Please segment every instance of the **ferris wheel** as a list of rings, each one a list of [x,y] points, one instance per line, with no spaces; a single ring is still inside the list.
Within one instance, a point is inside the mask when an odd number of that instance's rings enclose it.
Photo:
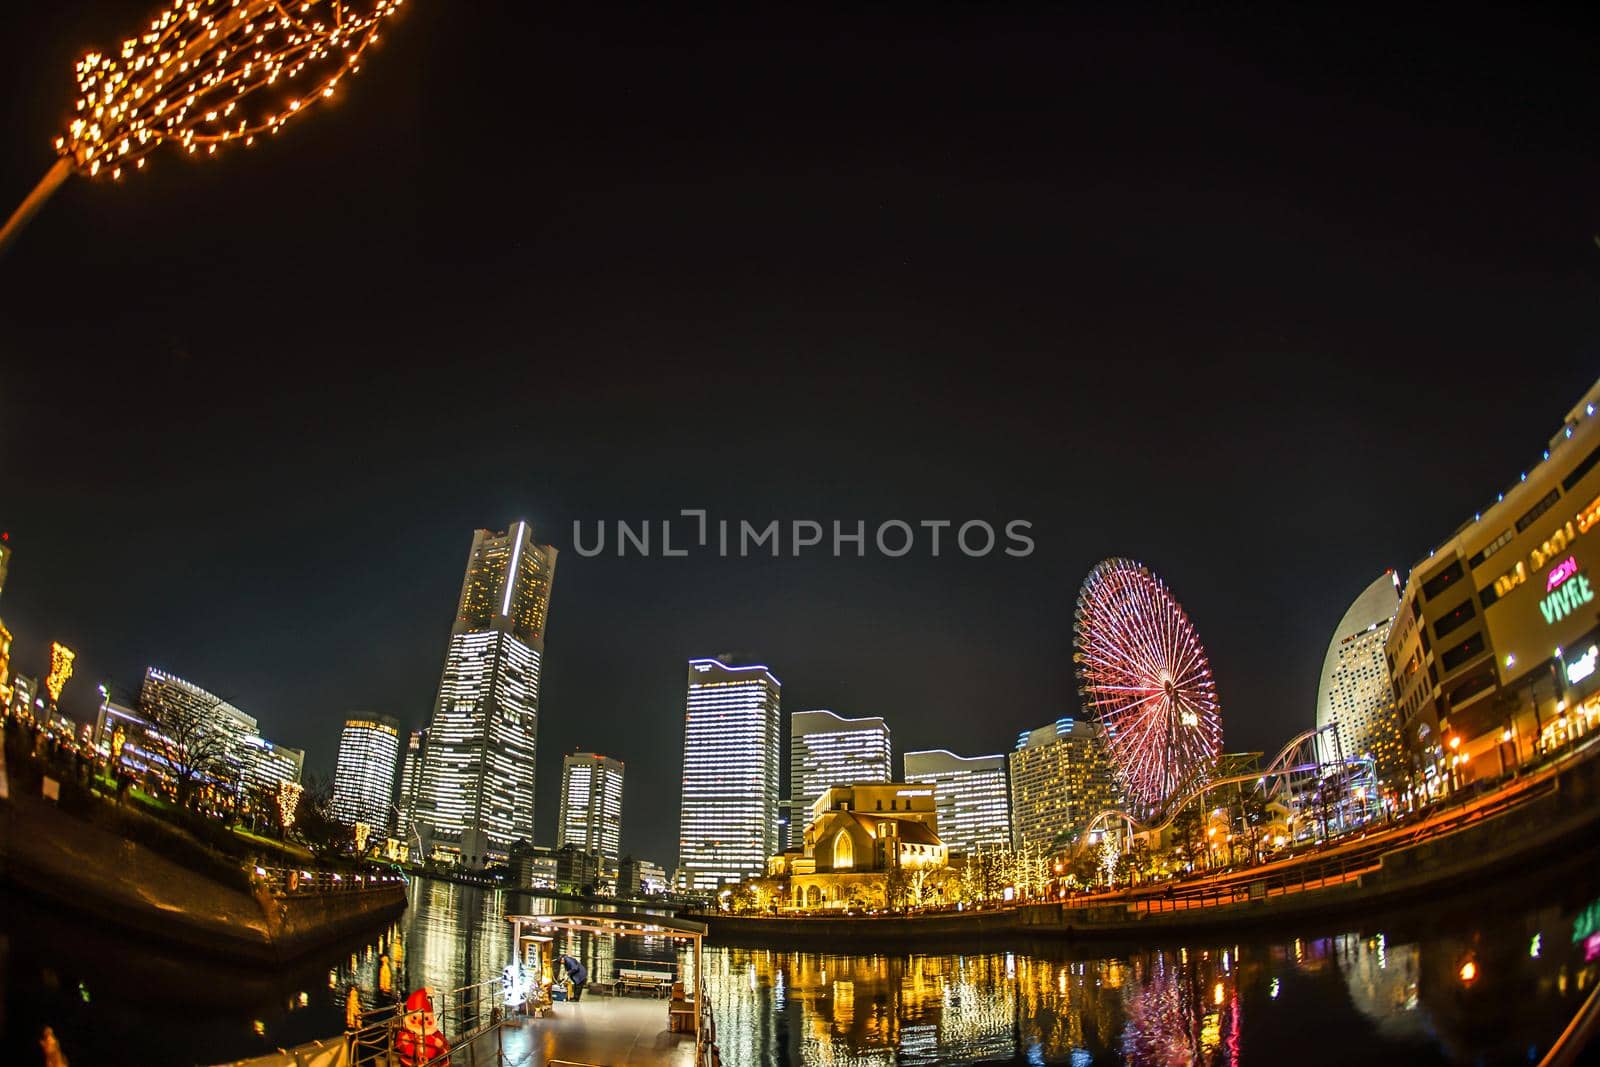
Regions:
[[[1142,819],[1160,811],[1176,792],[1197,782],[1214,765],[1221,749],[1220,709],[1209,661],[1188,616],[1163,584],[1147,567],[1129,559],[1111,558],[1096,565],[1079,590],[1074,617],[1074,658],[1082,706],[1100,722],[1112,771],[1133,815]]]

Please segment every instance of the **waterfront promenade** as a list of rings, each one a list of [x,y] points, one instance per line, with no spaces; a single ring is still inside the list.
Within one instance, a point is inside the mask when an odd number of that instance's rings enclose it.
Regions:
[[[700,916],[718,939],[767,944],[816,944],[843,937],[881,940],[987,938],[1014,936],[1121,937],[1263,925],[1363,910],[1428,894],[1448,894],[1504,872],[1600,845],[1600,741],[1593,740],[1558,761],[1508,782],[1493,792],[1462,799],[1295,856],[1260,865],[1119,891],[1073,894],[1057,900],[1027,901],[958,910],[947,907],[890,915],[805,914]]]

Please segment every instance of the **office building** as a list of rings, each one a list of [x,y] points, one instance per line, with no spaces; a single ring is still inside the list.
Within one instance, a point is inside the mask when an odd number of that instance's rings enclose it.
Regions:
[[[792,847],[803,840],[806,814],[817,798],[834,785],[887,782],[891,777],[891,748],[889,728],[881,717],[847,719],[827,710],[796,711],[790,718],[789,843]]]
[[[472,869],[503,857],[517,839],[532,840],[539,691],[556,549],[533,542],[530,525],[519,521],[503,532],[475,531],[428,735],[415,821],[424,824],[436,850]]]
[[[781,684],[764,665],[736,665],[716,658],[689,661],[680,817],[679,872],[686,890],[711,890],[763,874],[768,857],[779,847],[777,826],[781,720],[779,707]]]
[[[650,861],[625,855],[618,864],[617,895],[622,898],[636,898],[666,894],[669,888],[666,873],[660,866]]]
[[[186,728],[221,735],[219,765],[207,769],[208,776],[235,789],[256,788],[275,793],[280,781],[300,782],[304,761],[304,751],[275,744],[260,736],[257,720],[229,702],[185,680],[150,666],[145,674],[138,702],[138,716],[165,732],[179,722]]]
[[[402,762],[396,802],[396,809],[393,832],[398,837],[410,841],[414,813],[420,789],[426,746],[426,730],[417,730],[410,732]]]
[[[1006,760],[1003,754],[972,757],[962,757],[942,749],[906,753],[903,759],[904,778],[907,783],[932,786],[936,803],[939,836],[952,856],[967,856],[981,850],[1007,847],[1010,843],[1010,814]]]
[[[35,677],[18,673],[12,676],[12,693],[10,703],[11,714],[27,721],[32,721],[37,715],[42,714],[42,698],[38,693],[38,685]]]
[[[1319,728],[1336,727],[1321,737],[1324,761],[1365,756],[1376,758],[1376,750],[1389,750],[1400,743],[1399,735],[1391,736],[1392,718],[1385,713],[1395,703],[1385,653],[1389,627],[1399,607],[1399,577],[1391,570],[1378,577],[1362,592],[1337,624],[1325,655],[1317,694],[1316,723]]]
[[[624,764],[618,760],[594,753],[572,753],[564,756],[558,827],[557,847],[573,846],[598,856],[607,871],[616,865],[620,855],[620,849]]]
[[[1055,851],[1070,844],[1101,811],[1125,806],[1116,788],[1100,730],[1092,723],[1063,717],[1054,723],[1020,734],[1016,749],[1007,757],[1011,791],[1011,834],[1013,847]]]
[[[400,738],[398,721],[391,717],[368,713],[360,713],[347,718],[341,732],[336,762],[333,804],[335,817],[346,823],[360,822],[383,833],[391,824]]]
[[[1406,580],[1386,651],[1410,764],[1412,795],[1434,796],[1470,782],[1501,776],[1592,731],[1600,722],[1600,628],[1593,565],[1600,557],[1600,380],[1596,381],[1570,411],[1551,438],[1483,507],[1414,565]]]

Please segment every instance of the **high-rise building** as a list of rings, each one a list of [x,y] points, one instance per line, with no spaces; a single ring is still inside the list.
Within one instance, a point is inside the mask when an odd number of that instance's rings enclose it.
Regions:
[[[911,752],[904,754],[904,778],[907,783],[930,785],[934,789],[939,835],[952,856],[970,855],[980,850],[1008,846],[1011,830],[1006,761],[1004,754],[970,757],[962,757],[942,749]]]
[[[32,722],[43,710],[37,705],[41,699],[38,694],[38,683],[35,677],[18,673],[12,677],[12,695],[10,703],[11,714]]]
[[[221,766],[210,768],[208,773],[232,786],[276,790],[279,781],[300,782],[304,760],[304,751],[271,743],[260,735],[257,720],[227,701],[183,679],[150,666],[146,671],[138,700],[139,714],[158,729],[177,723],[194,724],[197,730],[222,735]]]
[[[335,816],[345,823],[361,822],[382,832],[390,825],[392,814],[390,809],[394,796],[396,767],[399,755],[399,722],[392,717],[368,713],[358,713],[347,718],[341,732],[336,762],[333,804]]]
[[[686,889],[709,890],[764,874],[767,858],[778,850],[777,814],[780,754],[780,683],[764,665],[735,665],[715,658],[689,661],[680,819],[679,874]]]
[[[1432,796],[1472,781],[1500,776],[1600,727],[1600,628],[1596,600],[1600,576],[1590,573],[1590,563],[1600,564],[1600,381],[1596,381],[1568,412],[1560,427],[1526,463],[1508,464],[1508,482],[1452,534],[1414,564],[1403,588],[1400,608],[1389,630],[1386,652],[1412,773],[1411,796]]]
[[[396,836],[409,842],[411,838],[411,828],[420,788],[426,748],[426,730],[417,730],[410,733],[402,763],[396,805],[396,815],[392,829]]]
[[[1101,732],[1093,723],[1063,717],[1052,724],[1020,733],[1016,749],[1008,757],[1011,792],[1011,833],[1013,848],[1032,847],[1052,851],[1071,842],[1100,811],[1122,807],[1122,799],[1117,792]]]
[[[600,857],[603,869],[610,870],[619,860],[624,767],[622,761],[594,753],[572,753],[564,756],[557,843],[557,848],[572,845]]]
[[[803,841],[805,824],[811,805],[832,786],[888,782],[891,777],[891,748],[889,728],[882,717],[846,719],[828,710],[796,711],[791,717],[790,744],[789,847],[799,847]]]
[[[1390,721],[1384,711],[1395,702],[1384,649],[1390,625],[1399,607],[1398,577],[1391,569],[1367,586],[1341,618],[1326,652],[1319,683],[1316,710],[1318,727],[1337,726],[1322,737],[1323,760],[1372,756],[1374,748],[1391,744],[1391,739],[1383,735]],[[1332,734],[1337,734],[1337,746],[1333,744]]]
[[[503,532],[475,531],[430,727],[415,820],[426,825],[437,848],[458,857],[467,867],[480,868],[491,858],[504,858],[513,841],[533,838],[536,745],[539,689],[556,549],[532,542],[529,524],[519,521]]]

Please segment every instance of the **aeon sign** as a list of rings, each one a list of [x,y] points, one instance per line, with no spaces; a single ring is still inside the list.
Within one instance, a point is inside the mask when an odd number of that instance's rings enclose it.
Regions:
[[[1575,556],[1570,556],[1555,565],[1547,574],[1547,593],[1540,603],[1540,610],[1547,624],[1552,624],[1568,617],[1581,607],[1594,600],[1594,592],[1586,575],[1579,573]]]

